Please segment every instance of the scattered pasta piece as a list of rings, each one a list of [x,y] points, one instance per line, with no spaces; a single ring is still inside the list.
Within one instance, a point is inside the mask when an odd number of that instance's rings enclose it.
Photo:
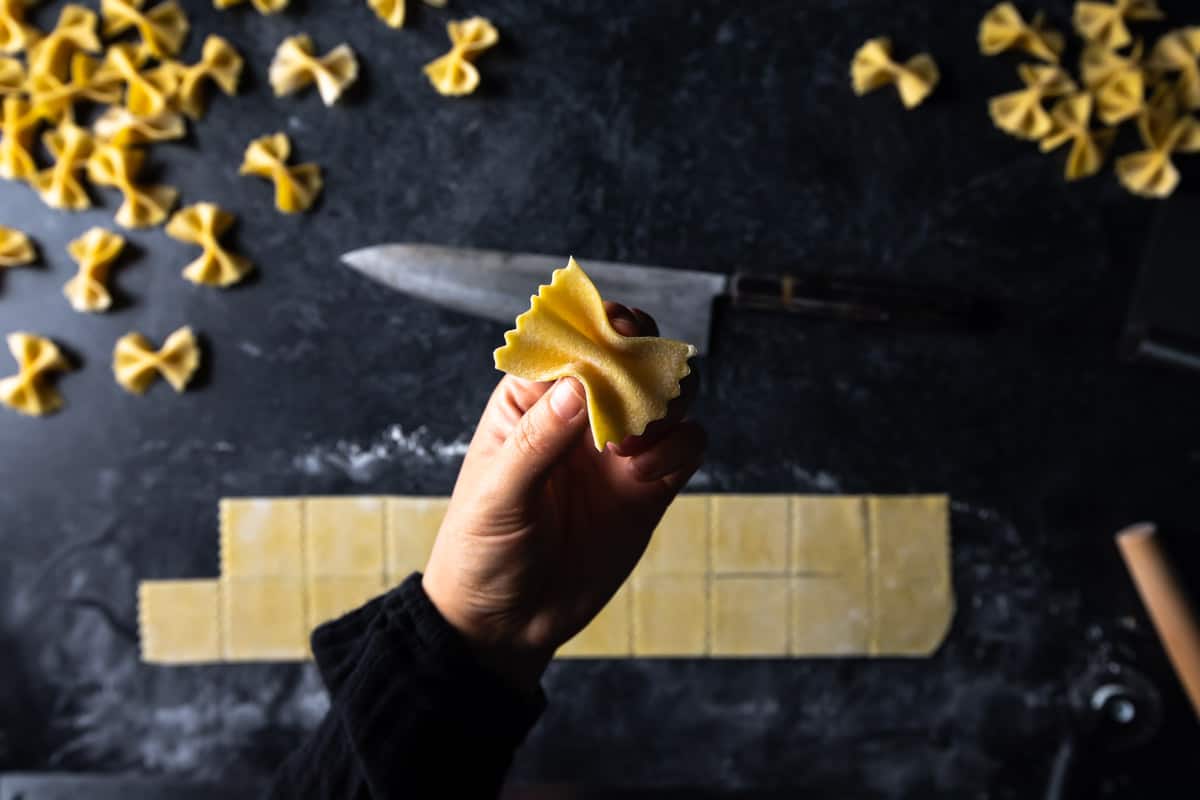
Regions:
[[[406,0],[367,0],[368,4],[375,12],[377,16],[389,26],[393,28],[400,28],[405,24],[406,8]],[[446,6],[446,0],[423,0],[426,4],[437,7],[442,7]]]
[[[1115,76],[1125,72],[1142,70],[1143,46],[1139,40],[1127,56],[1093,43],[1086,44],[1080,57],[1080,74],[1083,85],[1090,90],[1095,91]]]
[[[534,381],[552,381],[568,375],[578,379],[585,390],[594,446],[602,452],[607,442],[621,443],[629,435],[641,435],[649,423],[666,416],[669,401],[680,394],[680,381],[691,372],[687,360],[697,352],[691,344],[655,337],[624,337],[612,327],[599,294],[589,278],[572,258],[566,267],[555,271],[550,284],[540,286],[529,310],[516,318],[515,329],[505,333],[505,345],[494,352],[496,367],[509,374]]]
[[[93,227],[80,237],[69,243],[67,252],[79,265],[77,274],[63,286],[63,292],[75,310],[82,312],[100,312],[108,309],[112,302],[110,293],[106,285],[110,267],[123,250],[125,241],[123,237],[98,227]]]
[[[119,102],[122,91],[121,80],[110,73],[100,71],[98,62],[86,53],[77,52],[71,58],[70,81],[64,82],[49,73],[33,75],[27,83],[35,115],[55,125],[63,121],[74,122],[74,104],[81,99],[103,104]]]
[[[473,93],[481,80],[478,71],[472,62],[482,53],[496,44],[499,40],[498,30],[487,19],[477,16],[461,21],[452,21],[447,24],[447,30],[452,46],[449,52],[425,66],[424,71],[437,92],[446,96],[460,96]]]
[[[1041,152],[1050,152],[1068,142],[1072,144],[1065,168],[1066,180],[1075,180],[1094,175],[1103,165],[1106,151],[1115,137],[1116,130],[1111,129],[1094,131],[1089,128],[1093,107],[1093,97],[1085,91],[1065,97],[1059,100],[1050,113],[1052,128],[1040,142]]]
[[[128,149],[110,143],[97,146],[87,163],[88,177],[94,184],[116,188],[122,193],[124,200],[115,217],[117,224],[127,228],[140,228],[158,225],[165,220],[178,198],[178,191],[172,187],[163,185],[139,186],[134,183],[134,179],[142,167],[145,157],[145,151]]]
[[[1017,68],[1022,80],[1027,85],[1024,89],[992,98],[989,103],[989,111],[995,125],[1002,130],[1019,138],[1034,140],[1041,139],[1051,131],[1053,124],[1049,115],[1042,105],[1043,100],[1075,92],[1077,88],[1068,74],[1058,66],[1022,64]]]
[[[113,371],[116,382],[131,394],[143,395],[159,374],[179,393],[183,392],[200,364],[200,348],[191,327],[184,326],[170,334],[160,349],[155,350],[150,342],[140,333],[132,332],[122,337],[116,342],[113,355]]]
[[[26,22],[25,12],[29,4],[26,0],[0,0],[0,52],[7,53],[17,53],[27,49],[38,39],[39,33]]]
[[[1063,35],[1046,27],[1043,13],[1039,12],[1030,24],[1025,21],[1016,7],[1010,2],[1002,2],[987,12],[981,22],[978,37],[981,53],[991,56],[1013,49],[1021,50],[1037,58],[1050,63],[1057,63],[1065,44]]]
[[[102,75],[106,78],[115,73],[127,85],[125,105],[133,114],[144,117],[154,117],[168,110],[169,102],[178,89],[179,77],[175,68],[166,64],[145,72],[140,69],[144,59],[135,45],[120,44],[111,46],[106,54]]]
[[[1148,149],[1121,157],[1117,160],[1116,167],[1119,180],[1130,192],[1144,197],[1164,198],[1172,194],[1179,182],[1181,176],[1170,158],[1173,152],[1200,152],[1200,123],[1189,115],[1180,115],[1176,95],[1163,85],[1147,108],[1139,117],[1138,126],[1141,137]]]
[[[1163,19],[1165,15],[1157,4],[1157,0],[1114,0],[1110,3],[1081,0],[1075,4],[1073,18],[1075,29],[1084,39],[1109,49],[1118,49],[1132,42],[1132,36],[1126,24],[1126,20],[1142,21]]]
[[[280,12],[288,6],[290,0],[252,0],[253,6],[262,14],[266,15]],[[218,9],[225,9],[242,4],[247,0],[214,0],[214,7]]]
[[[286,165],[291,149],[290,140],[283,132],[253,140],[246,150],[239,174],[256,176],[273,181],[275,188],[275,206],[282,213],[296,213],[308,210],[315,201],[323,185],[321,170],[317,164],[309,163],[292,166]]]
[[[892,59],[890,39],[884,37],[869,40],[857,51],[852,62],[851,72],[854,91],[860,96],[890,84],[895,84],[905,107],[911,109],[920,104],[931,92],[939,80],[938,68],[930,55],[926,53],[919,54],[901,64]]]
[[[1200,109],[1200,26],[1170,32],[1159,39],[1152,51],[1147,63],[1147,68],[1165,73],[1179,73],[1176,86],[1180,102],[1186,109]]]
[[[36,251],[30,239],[25,233],[10,227],[0,225],[0,267],[11,267],[30,264],[36,259]]]
[[[1117,73],[1094,89],[1097,106],[1097,114],[1105,124],[1114,125],[1137,116],[1146,108],[1146,83],[1144,70],[1138,69],[1129,69]]]
[[[204,251],[200,257],[185,267],[183,274],[186,279],[197,284],[226,287],[238,282],[253,268],[248,259],[228,252],[219,243],[219,238],[234,222],[234,216],[211,203],[200,203],[181,209],[172,216],[165,229],[167,234],[175,239],[202,247]]]
[[[68,77],[67,72],[72,54],[81,51],[93,53],[103,50],[96,31],[97,19],[95,12],[76,4],[67,4],[62,10],[55,28],[43,38],[31,45],[28,51],[28,71],[29,75],[48,74],[64,80]]]
[[[41,416],[58,410],[62,405],[62,398],[58,391],[47,383],[50,372],[65,372],[72,368],[55,343],[48,339],[27,333],[18,332],[7,335],[7,345],[18,365],[18,374],[0,381],[0,402],[19,413],[31,416]]]
[[[152,117],[139,117],[122,106],[112,106],[93,122],[93,132],[97,139],[123,147],[131,145],[181,139],[186,135],[186,123],[179,113],[168,111]]]
[[[4,136],[0,140],[0,176],[14,180],[30,180],[36,175],[37,169],[30,149],[38,126],[38,117],[34,114],[28,101],[18,96],[10,96],[3,99],[3,115],[0,124],[0,132]]]
[[[166,0],[160,2],[148,11],[142,11],[147,0],[101,0],[101,15],[103,19],[102,34],[107,38],[118,36],[128,30],[136,29],[147,52],[159,58],[174,56],[181,50],[190,26],[185,13],[175,0]]]
[[[54,165],[36,173],[30,181],[46,204],[54,208],[68,210],[84,210],[91,206],[90,199],[79,178],[94,147],[94,142],[88,132],[72,123],[65,122],[57,128],[46,133],[43,138],[44,145],[55,159]]]
[[[19,59],[4,57],[0,59],[0,95],[6,96],[26,92],[26,77],[24,65]]]
[[[212,80],[227,96],[236,94],[243,67],[243,59],[225,39],[212,35],[205,40],[200,61],[196,64],[182,68],[176,100],[176,104],[185,114],[193,119],[199,119],[205,114],[206,104],[204,85],[207,80]]]
[[[346,44],[340,44],[320,59],[314,56],[314,46],[310,37],[302,34],[285,39],[279,46],[269,67],[269,81],[277,97],[291,94],[315,82],[322,100],[326,106],[332,106],[339,98],[344,90],[357,79],[358,66],[353,50]]]

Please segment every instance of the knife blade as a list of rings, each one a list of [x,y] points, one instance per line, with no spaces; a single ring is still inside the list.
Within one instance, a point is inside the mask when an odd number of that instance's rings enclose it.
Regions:
[[[727,294],[735,307],[759,310],[781,310],[812,317],[874,323],[903,322],[919,325],[956,325],[977,329],[994,327],[1001,319],[998,309],[985,302],[934,287],[920,287],[838,277],[734,274],[627,264],[583,259],[581,263],[602,296],[645,311],[656,319],[662,336],[694,344],[701,355],[708,353],[714,300]],[[566,257],[419,244],[383,244],[349,252],[340,257],[344,264],[391,288],[451,309],[511,325],[518,315],[529,309],[531,295],[566,263]]]
[[[458,311],[509,324],[530,307],[530,299],[540,285],[548,282],[553,271],[566,265],[566,257],[516,253],[421,244],[387,244],[353,251],[341,256],[345,264],[379,282],[407,294]],[[662,336],[692,343],[701,355],[708,351],[713,301],[728,290],[731,277],[717,273],[585,260],[582,265],[602,296],[645,311],[655,318]]]

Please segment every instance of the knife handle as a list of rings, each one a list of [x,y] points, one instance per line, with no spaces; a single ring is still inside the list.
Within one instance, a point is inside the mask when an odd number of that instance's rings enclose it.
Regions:
[[[889,322],[942,323],[954,321],[977,323],[996,313],[977,300],[951,294],[940,288],[910,286],[865,280],[784,275],[754,275],[739,273],[732,276],[729,293],[734,307],[753,310],[784,311],[810,316],[861,322],[884,323]]]

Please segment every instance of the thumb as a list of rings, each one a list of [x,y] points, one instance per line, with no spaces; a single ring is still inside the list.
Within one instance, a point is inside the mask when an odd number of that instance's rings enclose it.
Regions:
[[[560,461],[577,442],[580,432],[587,424],[584,387],[575,379],[570,377],[561,379],[527,411],[509,435],[497,455],[496,472],[501,488],[501,500],[520,502],[539,486],[556,463]]]

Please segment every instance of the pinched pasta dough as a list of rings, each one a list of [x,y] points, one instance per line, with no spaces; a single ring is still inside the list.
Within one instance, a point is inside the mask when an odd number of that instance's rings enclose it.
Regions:
[[[310,163],[290,166],[286,164],[291,152],[290,140],[283,132],[253,140],[246,150],[239,174],[256,176],[272,181],[275,187],[275,204],[278,210],[284,213],[296,213],[305,211],[311,207],[321,190],[323,183],[320,166]]]
[[[191,327],[183,326],[168,336],[161,348],[155,350],[150,342],[140,333],[132,332],[120,338],[114,347],[113,370],[116,382],[131,393],[142,395],[160,374],[176,392],[183,392],[200,364],[200,348]]]
[[[19,413],[31,416],[41,416],[58,410],[62,405],[61,394],[47,382],[51,373],[68,371],[72,368],[52,340],[27,333],[18,332],[10,334],[7,338],[8,347],[18,366],[18,373],[0,381],[0,402]]]

